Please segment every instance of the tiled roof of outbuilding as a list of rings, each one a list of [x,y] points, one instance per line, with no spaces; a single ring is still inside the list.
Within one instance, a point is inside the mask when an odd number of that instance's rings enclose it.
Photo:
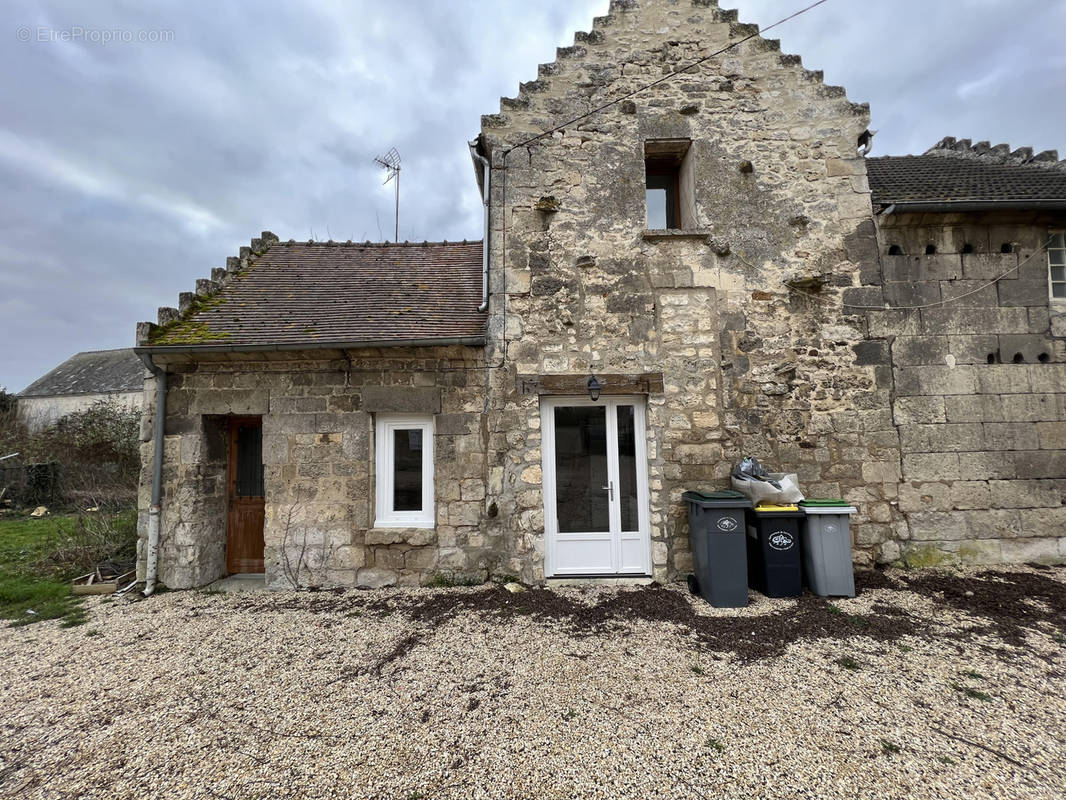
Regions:
[[[150,339],[150,345],[221,345],[237,347],[271,345],[306,346],[479,337],[484,335],[486,314],[476,311],[481,302],[482,242],[378,244],[273,242],[243,269],[226,277],[218,291],[198,298],[180,318],[158,329]]]
[[[973,145],[967,140],[957,141],[949,136],[921,156],[888,156],[866,158],[873,203],[879,205],[914,202],[977,202],[1066,200],[1066,163],[1058,161],[1056,151],[1047,151],[1033,156],[1031,148],[1020,148],[1012,152],[1007,144],[991,147],[986,141]]]
[[[131,348],[82,352],[73,356],[28,386],[19,394],[23,397],[42,397],[87,394],[122,393],[143,390],[145,366]]]

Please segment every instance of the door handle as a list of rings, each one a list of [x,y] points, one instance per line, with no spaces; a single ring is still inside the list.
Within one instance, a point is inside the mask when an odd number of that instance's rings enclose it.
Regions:
[[[613,481],[609,481],[608,485],[600,488],[604,490],[609,492],[609,499],[612,503],[614,499],[613,492]]]

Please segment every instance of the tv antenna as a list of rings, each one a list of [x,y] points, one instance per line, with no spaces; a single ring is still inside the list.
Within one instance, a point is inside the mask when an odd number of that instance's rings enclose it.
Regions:
[[[399,195],[399,176],[401,168],[401,160],[400,155],[394,146],[386,153],[382,156],[377,157],[373,160],[387,171],[387,175],[384,184],[395,179],[395,240],[398,244]]]

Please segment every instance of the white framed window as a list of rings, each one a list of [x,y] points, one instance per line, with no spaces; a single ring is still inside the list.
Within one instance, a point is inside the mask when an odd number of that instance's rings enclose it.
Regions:
[[[1050,239],[1047,251],[1049,270],[1049,292],[1052,300],[1066,301],[1066,230],[1050,231]]]
[[[376,512],[375,527],[435,527],[434,482],[433,420],[431,416],[403,416],[378,414],[376,420],[375,445],[376,475]]]

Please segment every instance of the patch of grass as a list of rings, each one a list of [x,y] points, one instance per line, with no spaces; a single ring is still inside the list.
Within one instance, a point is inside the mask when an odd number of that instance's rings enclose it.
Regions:
[[[697,675],[704,675],[704,670],[697,664],[693,664],[689,667],[693,673]]]
[[[357,618],[362,616],[363,612],[360,610],[354,610],[345,614],[345,616],[349,618]]]
[[[51,619],[62,619],[82,613],[79,599],[73,596],[68,583],[52,580],[0,573],[0,618],[10,620],[13,627]]]
[[[707,748],[715,750],[717,752],[723,752],[726,746],[720,741],[714,738],[708,738],[705,743],[705,745]]]
[[[827,602],[826,607],[827,611],[831,614],[841,616],[848,616],[847,612],[846,612],[838,606],[831,602]]]
[[[887,755],[892,755],[902,753],[902,747],[886,739],[879,739],[882,748],[882,752]]]
[[[69,516],[43,519],[25,518],[0,521],[0,619],[8,619],[14,627],[44,620],[63,620],[62,627],[75,627],[89,621],[81,599],[71,594],[70,580],[89,571],[97,562],[110,558],[131,558],[136,541],[135,512],[125,512],[115,515],[101,515],[88,519]]]
[[[850,656],[845,655],[836,659],[835,663],[839,666],[852,671],[859,671],[862,667],[861,663]]]
[[[956,683],[952,683],[952,688],[968,697],[969,698],[979,700],[984,702],[988,702],[992,700],[992,696],[984,692],[974,688],[961,685]]]
[[[199,594],[211,596],[217,595],[221,595],[225,594],[225,591],[221,589],[208,589],[198,589],[197,591]]]
[[[477,586],[483,583],[481,579],[475,576],[449,572],[434,572],[427,585],[433,588],[448,588]]]
[[[954,765],[957,763],[949,757],[945,756],[937,756],[936,759],[939,762],[946,765]]]
[[[987,677],[977,671],[970,669],[972,670],[965,670],[962,674],[973,679],[978,680],[983,680]]]
[[[570,720],[577,716],[576,711],[572,709],[568,709],[563,715],[562,713],[562,718],[566,720]]]
[[[913,652],[914,648],[911,646],[899,642],[898,647],[902,652]]]
[[[86,632],[86,637],[102,637],[103,633],[96,629],[91,629]]]

